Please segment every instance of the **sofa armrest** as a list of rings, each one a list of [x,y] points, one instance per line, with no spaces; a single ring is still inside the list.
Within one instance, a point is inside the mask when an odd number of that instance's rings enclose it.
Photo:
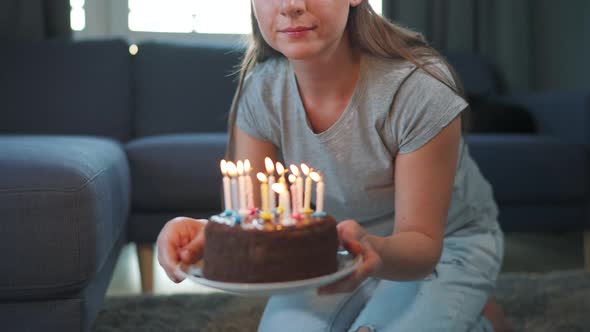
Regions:
[[[109,139],[71,136],[0,136],[0,248],[3,263],[0,268],[0,302],[7,299],[60,298],[67,294],[76,294],[88,284],[94,280],[118,248],[118,243],[124,238],[130,203],[130,182],[128,164],[123,150],[119,143]]]
[[[533,116],[540,134],[560,138],[568,142],[579,143],[586,145],[590,144],[590,92],[551,92],[549,93],[540,93],[500,97],[497,99],[507,103],[519,105],[525,107]]]

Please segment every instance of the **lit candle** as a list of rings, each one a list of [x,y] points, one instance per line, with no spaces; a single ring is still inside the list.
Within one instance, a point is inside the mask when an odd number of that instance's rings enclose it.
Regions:
[[[252,179],[250,174],[251,170],[252,170],[251,165],[248,159],[247,158],[244,162],[244,167],[246,183],[246,192],[247,208],[254,208],[253,187]]]
[[[296,178],[296,182],[295,183],[296,187],[297,199],[297,207],[298,208],[294,209],[294,213],[300,213],[303,209],[303,197],[304,193],[303,188],[303,179],[300,175],[299,169],[298,169],[296,165],[290,165],[290,169],[292,173]]]
[[[227,171],[231,179],[230,178],[231,192],[231,199],[233,203],[232,205],[232,209],[237,212],[238,206],[239,208],[238,193],[238,185],[236,177],[237,175],[237,169],[236,165],[232,162],[227,162]]]
[[[284,225],[288,225],[292,224],[291,216],[289,199],[289,195],[285,184],[281,183],[276,183],[272,185],[272,190],[278,194],[279,194],[279,210],[282,211],[280,222]]]
[[[310,176],[309,177],[310,169],[306,164],[301,164],[301,169],[305,176],[306,176],[305,185],[304,204],[302,213],[311,213],[312,211],[310,207],[311,197],[312,184],[312,180]]]
[[[274,165],[272,161],[269,157],[265,157],[265,167],[267,172],[268,178],[268,186],[272,188],[272,186],[275,182],[275,178],[273,174],[274,172]],[[275,209],[276,207],[276,197],[273,191],[271,190],[268,192],[269,196],[269,205],[271,209]]]
[[[290,187],[292,206],[292,211],[294,215],[297,215],[300,208],[299,197],[296,184],[297,177],[293,174],[290,174],[288,177],[289,182],[291,183]]]
[[[276,170],[277,174],[279,177],[279,183],[286,185],[286,181],[284,175],[286,172],[286,171],[283,165],[279,162],[277,162],[276,165]]]
[[[272,215],[271,214],[269,208],[269,203],[268,199],[269,197],[267,180],[267,176],[263,173],[259,172],[258,174],[257,172],[257,177],[260,182],[261,190],[262,212],[260,213],[260,217],[264,219],[270,219]]]
[[[226,160],[221,160],[220,164],[220,168],[223,176],[223,188],[224,202],[224,206],[225,210],[230,210],[232,209],[231,202],[230,183],[230,179],[227,175],[227,164]]]
[[[246,209],[246,187],[244,173],[244,166],[242,161],[241,160],[237,162],[238,181],[239,201],[239,212],[241,215],[245,215],[249,212]]]
[[[312,172],[311,171],[310,176],[313,180],[313,181],[317,182],[316,189],[316,214],[320,214],[323,213],[324,193],[324,184],[322,178],[320,174],[316,172]]]

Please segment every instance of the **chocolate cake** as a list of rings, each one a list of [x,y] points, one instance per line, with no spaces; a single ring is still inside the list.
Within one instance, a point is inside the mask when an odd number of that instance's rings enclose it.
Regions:
[[[203,272],[205,278],[217,281],[241,283],[259,283],[293,281],[321,276],[337,271],[337,259],[338,239],[335,220],[329,216],[304,215],[300,220],[294,220],[288,226],[273,220],[263,220],[252,215],[242,219],[222,214],[212,217],[205,229],[204,265]]]

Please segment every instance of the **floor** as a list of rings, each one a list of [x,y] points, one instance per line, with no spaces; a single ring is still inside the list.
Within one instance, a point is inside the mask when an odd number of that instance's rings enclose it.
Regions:
[[[506,235],[505,246],[505,256],[503,272],[518,272],[522,271],[533,272],[541,272],[566,269],[578,269],[583,267],[583,242],[581,233],[539,234],[519,234],[514,233]],[[128,244],[123,249],[117,264],[114,275],[107,292],[107,296],[141,294],[140,278],[136,253],[134,244]],[[189,281],[176,284],[169,280],[159,265],[154,260],[154,294],[195,293],[212,292],[213,290],[198,285]]]

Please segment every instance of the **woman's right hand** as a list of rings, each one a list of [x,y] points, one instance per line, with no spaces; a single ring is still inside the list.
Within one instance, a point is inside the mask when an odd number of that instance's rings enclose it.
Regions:
[[[196,263],[201,259],[205,240],[204,231],[207,220],[199,220],[186,217],[177,217],[167,222],[159,234],[157,241],[157,256],[159,264],[161,265],[170,279],[177,283],[185,279],[181,276],[177,275],[178,266],[182,267]]]

